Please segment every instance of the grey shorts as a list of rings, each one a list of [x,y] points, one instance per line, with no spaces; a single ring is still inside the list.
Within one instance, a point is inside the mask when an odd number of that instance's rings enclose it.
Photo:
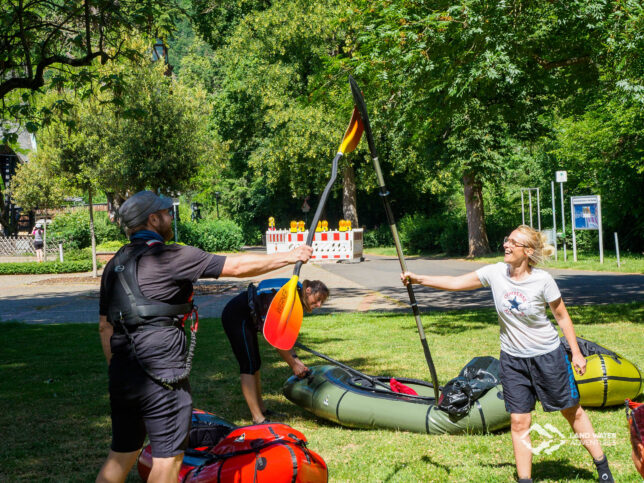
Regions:
[[[534,410],[537,398],[541,403],[544,411],[549,412],[558,411],[572,407],[579,403],[579,394],[570,363],[564,349],[561,344],[557,349],[539,356],[527,358],[514,357],[502,351],[500,355],[500,377],[502,385],[506,409],[509,413],[528,413]]]
[[[156,383],[145,374],[135,359],[119,354],[115,354],[110,365],[110,396],[112,427],[112,440],[111,449],[116,452],[128,452],[137,451],[142,447],[147,433],[151,445],[152,456],[160,458],[171,457],[181,453],[187,448],[192,411],[192,402],[189,381],[185,380],[175,386],[173,390],[167,389]]]

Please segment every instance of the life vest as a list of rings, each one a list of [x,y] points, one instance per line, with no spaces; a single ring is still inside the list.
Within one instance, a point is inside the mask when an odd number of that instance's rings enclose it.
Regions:
[[[179,324],[184,315],[192,313],[194,307],[192,301],[181,304],[170,304],[145,297],[142,293],[138,282],[137,271],[140,258],[147,252],[160,249],[164,245],[156,240],[149,240],[144,244],[134,247],[127,254],[121,249],[116,255],[112,269],[115,275],[112,279],[111,285],[108,289],[109,298],[108,315],[108,321],[117,328],[122,324],[130,331],[136,330],[139,326],[152,323],[150,319],[157,317],[170,317],[171,321],[151,324],[153,325],[166,326]]]
[[[265,318],[271,303],[276,294],[290,279],[288,278],[275,278],[261,281],[256,287],[251,283],[248,288],[248,304],[251,315],[251,319],[258,331],[262,331]],[[301,293],[302,285],[299,281],[296,287]]]
[[[147,251],[158,250],[164,245],[156,240],[149,240],[144,244],[134,247],[127,255],[122,248],[115,256],[113,268],[115,275],[107,289],[110,299],[108,310],[108,321],[118,330],[122,330],[127,337],[136,360],[145,373],[153,380],[168,389],[174,389],[174,385],[187,378],[191,372],[192,362],[196,345],[196,333],[198,329],[198,318],[197,307],[193,304],[192,295],[187,303],[179,304],[170,304],[145,297],[140,290],[137,274],[139,260]],[[185,357],[183,372],[178,376],[169,378],[160,376],[152,372],[138,357],[135,340],[131,334],[143,326],[161,327],[176,326],[182,329],[188,317],[192,318],[190,342]],[[168,317],[167,320],[157,321],[149,320],[156,317]]]

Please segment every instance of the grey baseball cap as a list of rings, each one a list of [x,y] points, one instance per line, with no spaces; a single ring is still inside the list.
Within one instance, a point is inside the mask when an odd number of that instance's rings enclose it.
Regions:
[[[119,209],[119,217],[123,225],[128,228],[133,228],[145,223],[149,215],[158,211],[171,208],[173,206],[173,202],[171,198],[161,197],[150,191],[140,191],[129,198],[123,203]]]

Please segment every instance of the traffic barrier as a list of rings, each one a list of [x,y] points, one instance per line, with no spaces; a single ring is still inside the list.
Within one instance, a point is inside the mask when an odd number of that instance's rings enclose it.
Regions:
[[[338,261],[361,262],[363,252],[363,229],[357,229],[349,231],[338,231],[316,232],[312,241],[313,251],[311,262],[333,262]],[[305,243],[308,236],[308,231],[292,233],[288,230],[266,230],[266,246],[267,254],[287,252]]]

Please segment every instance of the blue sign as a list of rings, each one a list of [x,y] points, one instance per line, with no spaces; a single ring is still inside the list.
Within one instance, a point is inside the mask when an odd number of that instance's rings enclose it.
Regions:
[[[598,202],[589,202],[591,203],[577,204],[573,205],[574,209],[573,216],[575,230],[599,230]]]

